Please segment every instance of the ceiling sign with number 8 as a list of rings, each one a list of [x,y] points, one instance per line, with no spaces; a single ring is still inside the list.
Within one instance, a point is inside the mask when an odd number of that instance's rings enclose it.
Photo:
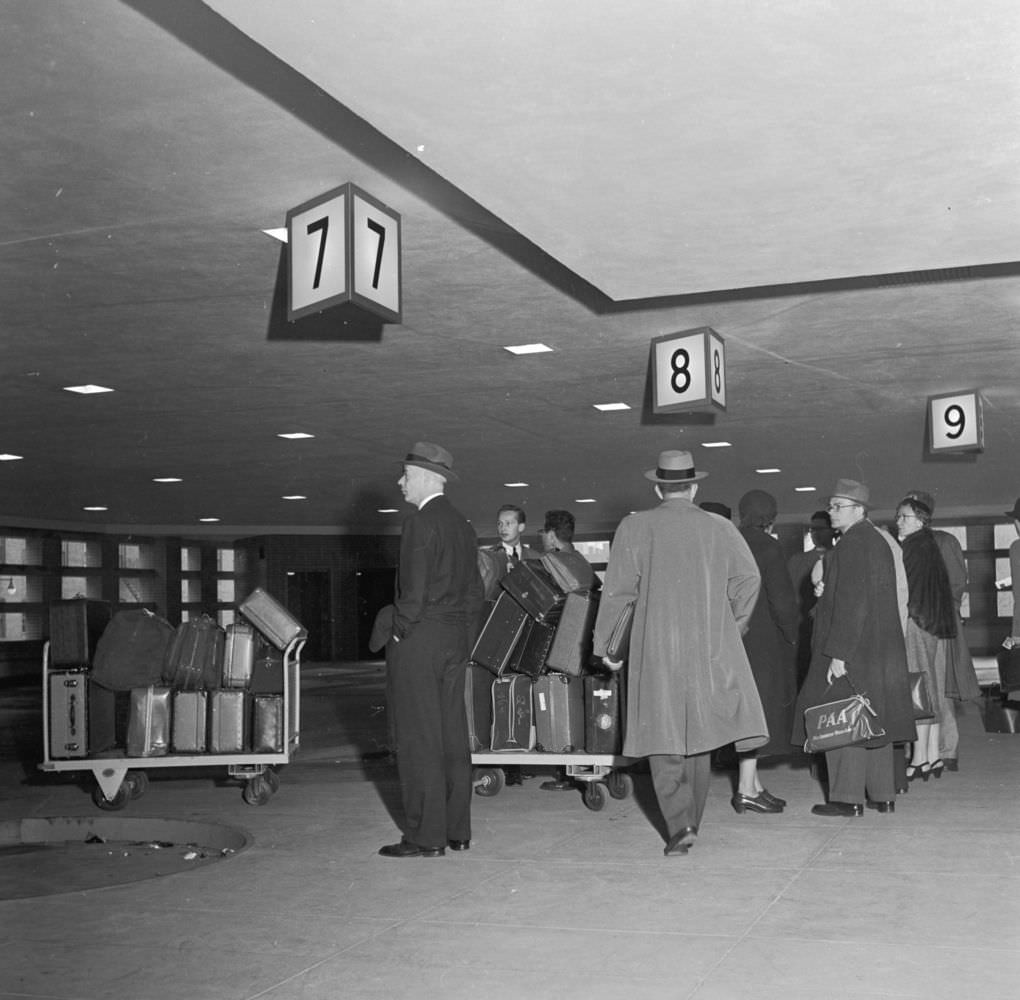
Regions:
[[[977,451],[983,450],[984,444],[982,403],[979,392],[975,390],[934,396],[928,398],[928,413],[930,429],[930,450],[934,453]]]
[[[287,212],[289,259],[288,320],[293,321],[303,316],[343,303],[352,303],[391,322],[401,323],[401,240],[399,215],[349,182]]]
[[[724,341],[711,327],[702,327],[652,338],[653,394],[652,408],[655,413],[685,410],[707,403],[726,410],[726,382]]]

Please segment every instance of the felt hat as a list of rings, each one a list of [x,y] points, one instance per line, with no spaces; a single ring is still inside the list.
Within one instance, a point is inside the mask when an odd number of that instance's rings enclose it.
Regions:
[[[919,503],[925,507],[930,514],[933,514],[935,509],[935,501],[933,496],[927,492],[916,490],[911,490],[906,493],[903,499],[913,501]]]
[[[870,492],[868,487],[860,482],[848,479],[839,479],[829,500],[840,498],[850,500],[867,508],[870,500]]]
[[[1020,519],[1020,498],[1018,498],[1015,503],[1013,509],[1004,513],[1013,520]]]
[[[660,451],[657,468],[649,470],[644,473],[645,478],[657,483],[672,484],[691,482],[707,477],[708,473],[695,471],[694,463],[690,452],[677,450]]]
[[[420,467],[436,473],[451,481],[457,481],[458,477],[452,470],[453,457],[449,451],[434,443],[420,441],[416,443],[402,461],[404,465],[411,465]]]

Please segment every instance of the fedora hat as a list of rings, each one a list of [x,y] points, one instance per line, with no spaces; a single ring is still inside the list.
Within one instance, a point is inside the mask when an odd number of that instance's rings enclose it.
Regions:
[[[453,457],[447,450],[434,443],[420,441],[415,444],[402,461],[404,465],[411,465],[420,467],[436,473],[451,481],[457,481],[458,477],[452,470]]]
[[[677,450],[666,450],[659,453],[657,468],[649,470],[644,473],[645,478],[656,483],[672,484],[696,481],[707,477],[708,473],[695,471],[693,459],[689,452]]]
[[[1006,516],[1012,519],[1016,520],[1020,519],[1020,498],[1018,498],[1015,503],[1013,509],[1005,512]]]
[[[867,508],[870,500],[870,492],[867,486],[859,482],[848,479],[839,479],[833,492],[829,499],[841,498],[850,500]]]

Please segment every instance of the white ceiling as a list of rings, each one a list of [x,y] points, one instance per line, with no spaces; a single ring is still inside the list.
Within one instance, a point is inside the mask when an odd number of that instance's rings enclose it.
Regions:
[[[839,3],[382,3],[113,0],[5,0],[1,38],[0,325],[6,354],[0,377],[9,414],[0,431],[0,452],[25,456],[0,465],[0,518],[8,523],[187,532],[382,530],[396,523],[398,461],[416,439],[438,440],[452,451],[462,479],[450,493],[485,535],[501,502],[522,502],[536,523],[549,506],[573,508],[582,527],[603,530],[651,499],[642,475],[662,448],[686,447],[709,473],[700,497],[735,504],[747,488],[770,489],[787,519],[809,515],[840,476],[864,479],[885,511],[910,487],[935,492],[940,514],[1002,513],[1020,493],[1017,459],[1020,422],[1020,173],[1020,7],[996,0],[967,5]],[[332,312],[287,324],[283,247],[260,231],[283,225],[287,209],[351,180],[402,214],[403,324],[359,324]],[[649,340],[664,333],[709,325],[727,341],[727,412],[652,415],[646,396]],[[929,394],[979,388],[985,405],[985,452],[935,460],[925,450],[925,402]],[[502,346],[543,340],[555,353],[515,359]],[[114,394],[75,397],[61,388],[86,382],[114,386]],[[632,410],[601,414],[591,404],[621,400]],[[296,429],[316,437],[292,443],[275,436]]]

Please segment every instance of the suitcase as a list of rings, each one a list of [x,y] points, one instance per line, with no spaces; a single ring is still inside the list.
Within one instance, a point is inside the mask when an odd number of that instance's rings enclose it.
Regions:
[[[284,657],[282,653],[264,641],[257,637],[255,660],[253,665],[252,676],[248,689],[251,694],[284,694]]]
[[[131,702],[127,736],[127,757],[151,757],[168,755],[170,743],[170,727],[171,693],[169,688],[162,686],[149,686],[131,691]]]
[[[540,676],[545,670],[546,660],[553,642],[557,626],[527,619],[523,632],[512,652],[506,668],[507,672],[527,674],[533,678]]]
[[[177,690],[198,690],[219,688],[222,675],[225,639],[225,631],[209,616],[204,614],[199,618],[189,620],[178,625],[168,646],[163,671],[163,681]]]
[[[171,743],[174,753],[204,753],[207,749],[208,694],[204,691],[175,691],[172,700],[172,712]]]
[[[249,730],[248,726],[247,695],[241,690],[220,690],[211,692],[209,714],[208,747],[211,753],[234,753],[243,752],[247,746]]]
[[[1001,646],[996,655],[997,665],[1000,682],[1000,691],[1012,700],[1018,696],[1013,692],[1020,692],[1020,647],[1014,647],[1010,649]]]
[[[252,751],[256,753],[279,753],[283,751],[284,698],[280,695],[259,695],[252,698]]]
[[[175,629],[166,620],[145,609],[119,610],[113,617],[97,643],[91,674],[92,679],[111,690],[129,692],[133,689],[161,683],[165,655]]]
[[[529,676],[508,674],[495,680],[492,686],[492,712],[493,716],[490,749],[494,751],[529,751],[535,748],[536,737],[533,717],[532,694],[533,681]]]
[[[83,666],[93,663],[97,643],[111,619],[111,606],[106,602],[83,599],[73,599],[52,602],[49,607],[49,638],[50,644],[49,659],[52,666]]]
[[[498,677],[504,672],[512,652],[522,633],[528,616],[523,608],[507,593],[502,593],[498,598],[474,645],[471,655],[471,660],[487,668]]]
[[[567,562],[557,552],[549,552],[541,556],[540,563],[549,574],[561,590],[566,594],[577,591],[587,591],[592,584],[589,580],[579,580]]]
[[[587,675],[583,679],[584,688],[585,732],[584,748],[587,753],[608,754],[620,754],[622,750],[622,689],[620,676]]]
[[[536,735],[536,749],[544,752],[559,753],[584,750],[585,734],[584,687],[582,679],[564,674],[546,674],[534,681],[533,700]]]
[[[636,601],[629,601],[621,610],[619,617],[614,625],[607,643],[605,657],[616,662],[625,661],[629,656],[630,640]]]
[[[89,751],[88,732],[87,676],[84,672],[52,671],[48,673],[49,721],[49,758],[54,759],[73,759],[86,757]]]
[[[500,582],[501,587],[507,592],[536,620],[544,622],[552,620],[557,616],[565,600],[565,595],[548,572],[537,560],[523,560],[514,564],[513,568]]]
[[[250,686],[255,662],[257,640],[253,625],[241,622],[236,622],[227,626],[225,633],[222,676],[222,687],[244,689]]]
[[[467,716],[469,750],[473,752],[487,750],[490,746],[492,722],[492,692],[493,678],[491,672],[485,667],[470,662],[467,666],[465,681],[465,704]]]
[[[307,631],[290,613],[283,605],[261,588],[257,587],[240,603],[239,611],[278,649],[285,650],[294,639],[307,637]]]
[[[572,592],[567,594],[546,664],[548,670],[576,676],[583,674],[591,656],[594,621],[598,606],[598,595],[588,592]]]
[[[118,703],[119,693],[110,690],[89,679],[87,687],[87,699],[88,755],[96,756],[115,747],[118,743]]]

